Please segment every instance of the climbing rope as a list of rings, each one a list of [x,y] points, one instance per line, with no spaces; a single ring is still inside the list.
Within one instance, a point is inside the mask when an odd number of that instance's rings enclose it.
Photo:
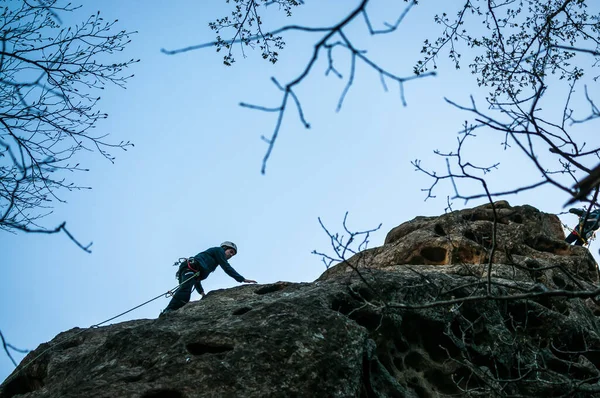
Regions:
[[[43,355],[56,347],[80,335],[90,329],[97,328],[104,324],[122,316],[164,296],[166,298],[170,297],[185,283],[199,275],[199,272],[197,272],[189,278],[185,280],[175,287],[149,300],[130,309],[108,319],[96,324],[89,326],[57,343],[51,345],[36,356],[30,361],[24,365],[14,373],[7,378],[3,384],[7,385],[24,370]]]

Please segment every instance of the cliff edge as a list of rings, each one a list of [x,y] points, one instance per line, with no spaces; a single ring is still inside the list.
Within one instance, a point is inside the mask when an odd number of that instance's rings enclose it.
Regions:
[[[418,217],[391,230],[383,246],[365,251],[329,269],[314,283],[281,282],[267,285],[249,285],[211,292],[204,298],[162,318],[127,322],[84,331],[74,328],[33,350],[0,388],[0,398],[85,397],[189,398],[194,397],[334,397],[555,396],[588,397],[600,395],[600,308],[594,299],[598,285],[598,267],[586,248],[566,245],[559,219],[529,206],[511,206],[506,202],[497,202],[493,208],[489,205],[453,212],[437,217]],[[48,350],[23,370],[21,368],[44,351]]]

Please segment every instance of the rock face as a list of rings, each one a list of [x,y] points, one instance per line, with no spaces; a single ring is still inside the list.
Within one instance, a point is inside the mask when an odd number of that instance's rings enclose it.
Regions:
[[[548,287],[566,288],[569,283],[567,273],[592,283],[598,282],[598,269],[594,259],[587,249],[568,245],[559,219],[554,215],[544,213],[530,206],[511,206],[505,201],[495,203],[494,207],[487,205],[446,214],[439,217],[418,217],[391,230],[386,237],[384,246],[362,252],[344,264],[332,268],[323,274],[320,279],[353,272],[355,268],[376,268],[383,269],[401,264],[414,265],[438,265],[440,272],[486,276],[491,255],[493,263],[499,265],[492,268],[492,275],[505,277],[513,280],[530,281],[534,280],[543,283]]]
[[[511,207],[505,202],[497,202],[496,234],[490,205],[434,217],[419,217],[390,231],[383,247],[365,251],[328,270],[315,283],[280,283],[258,286],[244,286],[211,292],[206,297],[160,319],[132,321],[95,329],[66,331],[28,355],[21,366],[47,350],[29,366],[15,371],[0,388],[0,398],[25,397],[129,397],[152,398],[213,397],[337,397],[560,396],[583,397],[600,396],[600,307],[586,295],[578,292],[597,289],[597,266],[586,248],[566,246],[558,219],[528,206]]]

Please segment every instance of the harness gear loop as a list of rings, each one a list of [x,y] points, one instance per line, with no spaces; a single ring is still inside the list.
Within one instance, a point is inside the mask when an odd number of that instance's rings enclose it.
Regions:
[[[197,263],[197,261],[196,259],[192,257],[191,260],[188,258],[186,259],[187,263],[187,267],[192,271],[198,274],[199,274],[199,270],[196,269],[191,266],[191,263]]]
[[[179,260],[172,265],[177,265],[180,267],[177,271],[175,275],[178,280],[182,271],[181,266],[184,263],[186,263],[187,268],[193,272],[194,272],[196,276],[200,275],[200,270],[193,267],[192,264],[199,264],[199,262],[193,257],[189,258],[179,258]]]

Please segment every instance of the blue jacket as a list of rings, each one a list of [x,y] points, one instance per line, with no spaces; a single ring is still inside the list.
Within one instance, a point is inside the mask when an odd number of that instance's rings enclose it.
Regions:
[[[225,250],[221,247],[212,247],[194,256],[202,269],[199,269],[200,273],[200,279],[203,280],[219,266],[230,276],[238,282],[242,282],[246,279],[235,271],[231,265],[228,262],[225,255]]]

